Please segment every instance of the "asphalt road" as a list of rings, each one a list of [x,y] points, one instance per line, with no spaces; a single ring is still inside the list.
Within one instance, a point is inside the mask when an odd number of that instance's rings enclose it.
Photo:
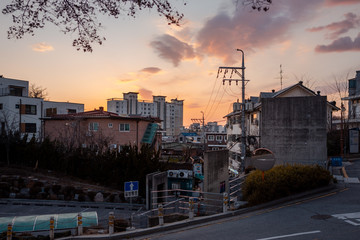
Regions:
[[[161,232],[154,234],[137,238],[135,239],[159,239],[163,240],[172,239],[195,239],[199,240],[224,239],[259,240],[281,239],[302,240],[314,239],[315,240],[325,239],[334,240],[356,240],[360,239],[360,184],[339,182],[336,191],[316,197],[281,205],[268,209],[253,212],[246,214],[201,225],[193,226],[167,232]],[[349,177],[360,177],[360,160],[345,164]]]

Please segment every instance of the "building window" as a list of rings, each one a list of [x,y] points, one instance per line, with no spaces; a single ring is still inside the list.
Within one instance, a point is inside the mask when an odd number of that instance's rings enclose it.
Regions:
[[[25,133],[36,133],[36,123],[25,123]]]
[[[76,109],[67,109],[68,114],[72,114],[77,112]]]
[[[223,137],[221,135],[217,135],[216,137],[216,141],[222,141]]]
[[[99,123],[95,122],[90,122],[89,125],[89,130],[92,131],[98,131]]]
[[[16,109],[19,109],[20,107],[19,103],[18,105],[17,103],[15,106]]]
[[[38,114],[35,112],[37,112],[36,109],[36,105],[25,105],[25,114],[34,115]]]
[[[3,108],[3,104],[1,102],[0,104],[0,110],[4,109]]]
[[[208,135],[208,140],[210,141],[214,141],[214,135]]]
[[[46,117],[50,117],[57,114],[57,108],[47,108],[46,111]]]
[[[126,132],[130,131],[130,125],[126,123],[124,124],[119,124],[119,131],[122,132]]]
[[[113,128],[113,123],[108,123],[108,128]]]

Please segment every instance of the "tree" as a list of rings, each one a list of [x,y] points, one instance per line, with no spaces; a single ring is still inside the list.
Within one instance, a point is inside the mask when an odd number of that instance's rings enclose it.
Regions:
[[[41,98],[45,100],[48,96],[48,93],[46,92],[46,88],[44,88],[40,86],[36,86],[35,84],[31,84],[30,86],[29,93],[29,97],[36,98]]]
[[[269,10],[269,6],[272,4],[272,0],[243,0],[243,4],[245,5],[249,5],[254,10],[262,11],[262,10],[266,12],[267,11]]]
[[[179,25],[183,15],[174,9],[168,0],[65,0],[61,1],[55,0],[13,0],[2,9],[2,13],[6,15],[12,15],[13,25],[9,27],[8,34],[8,39],[13,38],[20,39],[27,34],[34,35],[35,30],[44,28],[47,23],[51,23],[59,27],[64,34],[69,33],[76,33],[78,37],[73,40],[73,46],[85,52],[92,52],[92,44],[95,43],[101,45],[105,38],[99,35],[98,31],[102,25],[97,19],[98,14],[107,15],[116,18],[125,13],[127,16],[135,17],[138,11],[149,9],[156,9],[159,15],[165,17],[169,24]]]

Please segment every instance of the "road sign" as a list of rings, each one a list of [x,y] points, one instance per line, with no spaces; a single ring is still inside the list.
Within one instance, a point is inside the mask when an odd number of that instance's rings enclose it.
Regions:
[[[138,192],[139,186],[138,181],[131,181],[129,182],[125,182],[124,191],[125,197],[136,197],[138,196]]]

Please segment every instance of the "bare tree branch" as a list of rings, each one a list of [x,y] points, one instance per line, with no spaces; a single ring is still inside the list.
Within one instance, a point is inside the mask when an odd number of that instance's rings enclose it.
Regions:
[[[98,32],[102,25],[97,19],[98,14],[107,15],[116,18],[124,14],[134,18],[138,12],[147,9],[155,9],[161,17],[165,17],[169,24],[180,25],[183,15],[174,9],[168,0],[29,0],[25,1],[21,0],[11,0],[11,3],[7,4],[2,10],[3,15],[11,15],[13,20],[13,25],[9,27],[8,34],[8,38],[22,39],[26,34],[34,35],[35,30],[44,28],[47,23],[51,23],[60,28],[64,34],[71,33],[76,33],[78,37],[72,43],[74,47],[85,52],[92,52],[94,43],[101,45],[105,39]]]

